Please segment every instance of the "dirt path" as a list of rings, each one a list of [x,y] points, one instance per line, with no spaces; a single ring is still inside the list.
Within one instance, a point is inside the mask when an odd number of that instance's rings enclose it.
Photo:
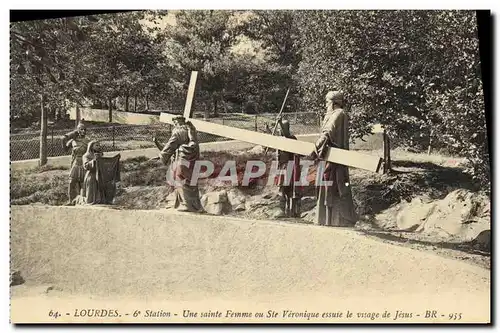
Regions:
[[[23,274],[27,284],[13,288],[12,319],[17,322],[24,318],[49,321],[48,312],[52,308],[69,313],[80,307],[114,307],[127,312],[129,308],[166,307],[180,315],[188,300],[192,309],[237,308],[254,311],[258,309],[291,307],[297,310],[319,311],[348,310],[382,312],[408,311],[413,313],[413,320],[422,320],[426,310],[436,310],[444,315],[437,320],[445,320],[453,312],[461,313],[461,322],[489,321],[490,272],[483,268],[431,254],[370,239],[352,230],[262,221],[249,221],[235,218],[206,216],[158,211],[138,211],[89,208],[34,206],[12,206],[11,234],[12,266]],[[69,317],[64,320],[82,320],[81,317]],[[76,303],[66,303],[76,297]],[[184,319],[177,317],[170,321]]]

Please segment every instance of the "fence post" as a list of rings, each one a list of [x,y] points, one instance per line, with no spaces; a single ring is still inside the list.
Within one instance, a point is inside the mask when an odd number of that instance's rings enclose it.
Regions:
[[[41,109],[41,118],[40,125],[41,123],[40,137],[40,141],[39,162],[39,166],[43,166],[47,164],[47,111],[45,107],[45,96],[42,92],[41,96],[41,105],[40,103]]]
[[[115,126],[113,123],[112,128],[112,147],[114,151],[115,148]]]
[[[391,167],[390,148],[390,141],[386,131],[384,127],[383,134],[383,146],[384,164],[383,171],[385,175],[391,171]]]
[[[53,156],[57,155],[55,153],[54,146],[55,148],[54,143],[54,125],[52,125],[51,128],[51,155]]]
[[[391,150],[390,137],[391,136],[387,135],[387,156],[388,172],[391,172],[392,168],[391,155]]]
[[[255,115],[255,131],[258,131],[258,115]]]

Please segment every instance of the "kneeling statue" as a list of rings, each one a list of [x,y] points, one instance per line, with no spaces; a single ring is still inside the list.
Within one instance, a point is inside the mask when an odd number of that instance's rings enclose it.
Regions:
[[[112,157],[103,157],[98,141],[92,141],[88,144],[87,151],[83,156],[83,167],[86,172],[85,174],[83,186],[81,192],[81,198],[76,202],[83,204],[113,204],[116,193],[117,186],[120,181],[120,170],[119,163],[121,155],[118,154]]]

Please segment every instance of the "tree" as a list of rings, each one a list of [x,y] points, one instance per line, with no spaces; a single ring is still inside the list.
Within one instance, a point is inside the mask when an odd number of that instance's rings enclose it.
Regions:
[[[92,35],[89,41],[87,56],[92,68],[89,72],[89,80],[92,84],[87,94],[96,99],[103,99],[108,106],[112,104],[111,100],[120,96],[125,97],[124,109],[129,112],[130,97],[134,98],[134,111],[137,111],[138,99],[145,98],[147,107],[149,95],[169,82],[168,68],[163,50],[163,44],[151,33],[157,31],[157,27],[147,27],[143,21],[155,21],[159,14],[154,12],[139,11],[114,14],[100,15],[96,18],[96,22],[93,27]]]
[[[232,19],[232,11],[197,10],[177,12],[176,17],[177,24],[166,31],[165,37],[167,42],[168,58],[176,65],[178,82],[185,82],[184,89],[187,89],[187,83],[191,71],[199,71],[203,73],[198,80],[199,84],[197,88],[197,100],[205,105],[205,117],[209,116],[210,109],[217,117],[218,108],[223,100],[223,93],[226,81],[228,69],[232,61],[230,50],[234,43],[237,35],[237,27]]]
[[[284,93],[289,87],[293,90],[287,101],[287,105],[291,110],[296,109],[299,105],[300,97],[295,78],[298,66],[301,60],[301,55],[299,41],[299,28],[297,24],[297,18],[304,12],[289,10],[257,10],[250,12],[240,29],[241,32],[252,40],[258,42],[260,47],[266,54],[266,63],[261,63],[263,71],[268,73],[262,75],[261,80],[269,79],[274,81],[274,88],[278,92],[272,96],[266,96],[260,99],[260,103],[264,103],[265,100],[270,97],[274,105],[278,105],[278,107],[266,108],[269,110],[279,110],[280,106],[282,102]],[[265,94],[268,90],[270,84],[263,83],[266,88],[257,90]]]
[[[31,111],[25,110],[24,114],[33,114],[36,108],[40,110],[40,122],[41,126],[40,139],[40,165],[45,165],[47,161],[47,123],[48,113],[47,106],[52,105],[54,109],[63,104],[66,99],[78,100],[81,96],[81,89],[83,82],[79,76],[84,66],[74,61],[75,52],[84,38],[82,31],[76,22],[82,23],[80,18],[64,18],[62,19],[19,22],[11,24],[11,79],[19,87],[18,83],[25,83],[27,87],[11,95],[11,104],[14,108],[25,107],[30,107]],[[28,99],[31,105],[21,100],[28,95],[39,96],[39,107],[35,107],[35,98]]]
[[[345,91],[351,108],[353,137],[361,137],[369,133],[372,124],[381,123],[388,129],[389,134],[399,142],[428,149],[429,143],[451,147],[453,151],[469,158],[473,165],[472,172],[479,177],[478,166],[485,162],[477,157],[479,153],[468,152],[469,148],[477,152],[484,151],[485,140],[481,145],[480,140],[486,136],[479,64],[479,55],[474,12],[460,11],[312,11],[300,16],[299,24],[302,58],[297,75],[306,107],[321,108],[326,90],[341,89]],[[467,139],[458,139],[463,133],[476,134],[477,141],[471,142]],[[469,120],[473,114],[478,125],[473,125]]]
[[[242,33],[254,40],[259,41],[261,46],[266,52],[270,60],[282,66],[291,66],[293,69],[297,67],[301,58],[298,42],[299,38],[299,30],[295,21],[299,12],[288,10],[257,10],[251,12],[250,16],[245,22],[241,29]]]

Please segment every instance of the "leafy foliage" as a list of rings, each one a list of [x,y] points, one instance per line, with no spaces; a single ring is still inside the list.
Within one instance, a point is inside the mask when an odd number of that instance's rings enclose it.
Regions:
[[[422,149],[432,141],[433,146],[445,146],[450,151],[469,158],[471,165],[470,172],[486,181],[486,132],[481,81],[477,29],[474,11],[315,11],[300,16],[299,28],[302,57],[297,76],[303,93],[303,102],[307,107],[318,108],[322,106],[324,96],[328,90],[339,89],[345,91],[352,117],[353,138],[367,135],[373,123],[381,123],[398,142]]]

